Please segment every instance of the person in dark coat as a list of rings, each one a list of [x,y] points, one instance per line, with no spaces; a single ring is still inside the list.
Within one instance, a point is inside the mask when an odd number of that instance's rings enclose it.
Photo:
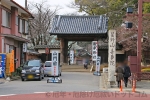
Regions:
[[[127,87],[128,81],[128,79],[131,75],[130,67],[126,64],[128,63],[127,59],[125,59],[124,64],[124,69],[123,67],[124,71],[124,79],[125,87]]]
[[[87,63],[84,63],[84,69],[88,69],[88,67]]]
[[[116,71],[116,81],[118,82],[118,86],[120,89],[121,84],[121,80],[123,80],[123,75],[124,71],[123,68],[123,64],[121,62],[118,67],[117,66],[115,73]]]

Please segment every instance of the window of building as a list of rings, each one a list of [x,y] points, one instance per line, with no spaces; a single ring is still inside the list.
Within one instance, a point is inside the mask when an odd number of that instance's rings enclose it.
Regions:
[[[28,21],[25,21],[25,33],[28,34]]]
[[[9,53],[9,45],[6,44],[6,53]]]
[[[22,19],[20,18],[18,18],[18,29],[19,33],[22,33],[22,28],[23,30],[22,25]]]
[[[9,53],[13,52],[11,51],[14,50],[14,46],[10,45],[9,46]]]
[[[18,16],[16,16],[16,25],[18,25]]]
[[[22,33],[25,33],[25,20],[23,18],[22,23]]]
[[[24,34],[28,34],[28,21],[27,21],[24,19],[18,18],[18,30],[19,32]]]
[[[11,14],[8,12],[4,10],[2,10],[2,25],[6,27],[9,27],[10,29],[11,25]]]
[[[6,44],[6,53],[11,53],[12,51],[13,49],[14,51],[14,46]]]

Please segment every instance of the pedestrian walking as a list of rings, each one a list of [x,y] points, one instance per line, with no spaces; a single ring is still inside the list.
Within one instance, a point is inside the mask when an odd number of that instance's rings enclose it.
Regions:
[[[87,63],[84,63],[84,69],[88,69],[88,67]]]
[[[129,60],[125,59],[124,64],[124,69],[123,67],[124,73],[123,77],[124,75],[124,81],[125,87],[127,87],[128,81],[128,79],[131,75],[130,67],[127,65],[128,61]]]
[[[118,88],[122,87],[121,86],[121,80],[123,80],[123,74],[124,72],[123,67],[123,63],[120,63],[118,67],[116,69],[116,73],[115,77],[116,75],[116,80],[118,84]]]
[[[69,58],[69,66],[71,61]]]

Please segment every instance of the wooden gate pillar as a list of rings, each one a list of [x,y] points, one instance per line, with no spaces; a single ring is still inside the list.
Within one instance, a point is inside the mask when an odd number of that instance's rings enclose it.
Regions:
[[[62,65],[64,62],[64,39],[62,37],[60,40],[60,64]]]
[[[65,52],[64,57],[64,63],[68,63],[68,41],[66,40],[64,40],[64,54]]]

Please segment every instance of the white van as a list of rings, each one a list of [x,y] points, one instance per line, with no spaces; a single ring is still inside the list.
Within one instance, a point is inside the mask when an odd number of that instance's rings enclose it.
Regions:
[[[52,72],[51,74],[52,66],[52,61],[46,61],[44,65],[44,76],[51,76]],[[61,66],[59,64],[58,68],[59,72],[59,76],[61,76]]]

